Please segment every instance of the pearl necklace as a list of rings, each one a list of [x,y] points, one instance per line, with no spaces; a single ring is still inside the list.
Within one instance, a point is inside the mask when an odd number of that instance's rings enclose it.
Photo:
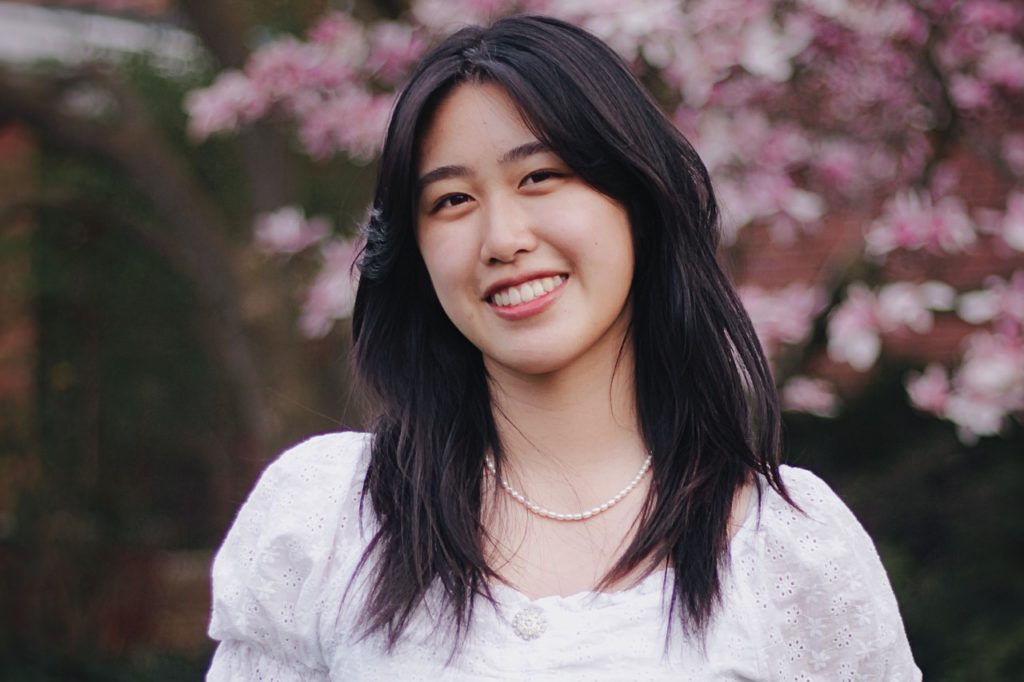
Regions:
[[[536,515],[559,521],[581,521],[586,520],[606,511],[626,497],[640,482],[650,468],[652,460],[652,455],[648,454],[637,473],[629,483],[611,498],[607,501],[588,510],[576,513],[561,513],[550,510],[534,502],[514,488],[505,480],[499,477],[494,462],[490,456],[485,457],[486,468],[507,493],[517,502]]]

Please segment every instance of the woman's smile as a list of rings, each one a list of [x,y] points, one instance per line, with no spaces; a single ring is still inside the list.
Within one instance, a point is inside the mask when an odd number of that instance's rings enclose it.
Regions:
[[[530,317],[548,309],[559,297],[568,278],[564,273],[546,276],[531,276],[521,283],[502,285],[485,299],[490,305],[495,314],[505,320],[514,321]]]
[[[564,275],[556,275],[554,276],[532,276],[521,284],[511,284],[488,296],[488,300],[493,304],[500,307],[508,307],[530,302],[535,299],[540,299],[562,285],[568,278]]]

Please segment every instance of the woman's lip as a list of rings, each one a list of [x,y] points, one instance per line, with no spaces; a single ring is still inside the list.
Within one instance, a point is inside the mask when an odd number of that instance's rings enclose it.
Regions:
[[[560,296],[570,279],[567,277],[551,291],[526,302],[507,306],[498,306],[491,300],[487,300],[491,310],[500,317],[507,320],[518,320],[538,314],[549,306]],[[531,281],[527,279],[522,281]]]
[[[482,298],[489,302],[495,294],[510,288],[515,287],[527,282],[544,278],[549,277],[555,278],[561,276],[568,277],[568,273],[557,271],[538,271],[511,278],[506,278],[495,283],[486,289]]]

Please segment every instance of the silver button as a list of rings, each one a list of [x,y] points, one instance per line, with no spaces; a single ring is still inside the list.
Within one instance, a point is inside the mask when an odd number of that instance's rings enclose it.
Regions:
[[[517,636],[526,641],[532,640],[537,638],[547,630],[547,620],[542,610],[535,606],[527,606],[519,611],[514,617],[512,621],[512,626]]]

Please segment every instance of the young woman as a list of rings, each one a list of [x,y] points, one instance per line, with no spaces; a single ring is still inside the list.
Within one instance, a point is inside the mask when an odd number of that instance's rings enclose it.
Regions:
[[[778,465],[779,419],[772,377],[752,327],[716,258],[718,215],[708,173],[689,144],[663,116],[609,47],[580,29],[548,18],[519,17],[457,32],[424,58],[397,102],[384,147],[353,321],[356,366],[376,407],[372,434],[329,434],[300,444],[271,465],[244,506],[215,561],[212,636],[220,641],[208,680],[635,680],[919,680],[889,583],[871,542],[844,504],[813,473]]]

